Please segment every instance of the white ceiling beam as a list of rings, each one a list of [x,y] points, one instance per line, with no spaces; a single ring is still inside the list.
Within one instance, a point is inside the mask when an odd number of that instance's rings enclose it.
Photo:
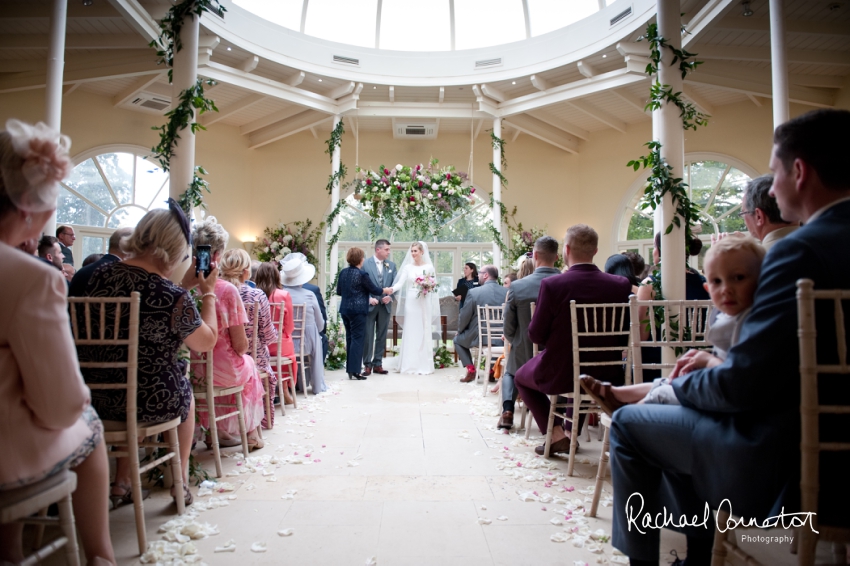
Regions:
[[[592,78],[600,73],[589,63],[585,61],[579,61],[577,64],[578,69],[581,74],[587,78]]]
[[[762,104],[760,100],[755,96],[751,94],[746,95],[754,105],[758,107],[762,107]]]
[[[352,134],[356,136],[358,135],[358,125],[356,120],[351,120],[346,124],[349,129],[350,129]]]
[[[63,88],[63,97],[69,95],[73,92],[79,87],[81,83],[73,83],[75,84],[68,85],[64,85]]]
[[[691,74],[685,79],[685,84],[702,85],[747,95],[754,95],[766,98],[772,98],[771,84],[763,82],[709,74],[704,71]],[[817,107],[834,107],[835,97],[834,93],[821,90],[812,89],[792,85],[789,89],[789,101]]]
[[[395,88],[394,86],[389,86],[389,102],[392,103],[394,102],[395,94],[394,92]]]
[[[240,64],[239,68],[244,72],[249,73],[255,70],[258,65],[259,61],[259,56],[253,55],[247,58]]]
[[[633,96],[629,93],[622,90],[612,89],[609,92],[632,108],[639,111],[649,119],[649,112],[645,109],[646,105],[646,101],[645,101]]]
[[[483,117],[482,119],[477,120],[477,126],[476,124],[474,135],[474,139],[477,140],[483,125],[484,121]]]
[[[249,135],[249,149],[255,149],[274,142],[284,138],[313,128],[331,119],[331,116],[325,115],[320,112],[313,110],[307,110],[283,121],[273,125],[264,128]]]
[[[516,140],[519,136],[522,133],[520,129],[515,129],[514,133],[511,139],[511,142],[515,142]]]
[[[382,101],[359,101],[356,106],[358,117],[409,118],[479,118],[487,115],[479,111],[472,112],[468,103],[445,103],[441,104],[434,102],[400,102],[390,103]]]
[[[284,83],[290,86],[295,87],[299,86],[303,81],[306,77],[306,73],[302,71],[298,71],[286,79],[285,78]]]
[[[626,132],[627,127],[626,123],[604,111],[583,100],[570,100],[568,104],[598,121],[622,133]]]
[[[789,17],[784,23],[786,33],[813,34],[817,35],[850,36],[850,27],[846,23],[823,21],[801,21]],[[769,19],[755,19],[751,17],[727,16],[714,23],[712,29],[732,31],[759,31],[770,32],[770,27]]]
[[[352,93],[356,87],[356,83],[352,81],[348,81],[332,90],[326,95],[327,97],[335,100]]]
[[[515,115],[504,120],[504,123],[526,134],[573,154],[577,154],[579,149],[579,141],[575,138],[557,129],[542,121],[530,116],[524,115]]]
[[[697,110],[705,114],[710,115],[714,114],[713,106],[696,93],[693,88],[687,86],[683,86],[682,95],[686,99],[693,103]]]
[[[137,94],[160,80],[160,78],[166,73],[164,72],[152,75],[148,75],[141,77],[131,85],[112,98],[112,104],[117,107],[127,102],[137,96]]]
[[[698,59],[708,61],[715,60],[769,62],[771,60],[770,47],[751,47],[716,45],[697,45],[692,48],[698,55]],[[837,65],[846,66],[850,65],[850,52],[834,51],[801,50],[789,49],[787,53],[788,63],[801,63],[825,65]]]
[[[301,89],[270,79],[250,74],[240,70],[213,62],[208,62],[203,65],[199,65],[198,74],[202,76],[236,86],[257,93],[282,100],[291,103],[298,104],[306,108],[332,114],[337,113],[337,106],[336,101],[325,96]]]
[[[118,34],[67,34],[66,39],[66,49],[84,49],[88,50],[111,49],[144,49],[149,43],[134,35]],[[36,34],[11,34],[7,33],[0,35],[0,50],[41,49],[47,49],[49,45],[49,36]]]
[[[710,27],[733,5],[739,3],[740,0],[708,0],[703,6],[687,23],[686,27],[687,33],[683,34],[682,41],[683,47],[691,51],[690,46]]]
[[[314,126],[310,126],[309,130],[312,134],[314,138],[314,139],[318,139],[318,135]]]
[[[480,87],[484,95],[499,102],[505,102],[508,98],[501,90],[491,85],[486,84],[482,84]]]
[[[144,57],[121,57],[120,52],[116,52],[116,56],[108,59],[98,58],[96,63],[83,60],[73,64],[66,64],[63,76],[63,84],[69,84],[77,82],[93,82],[111,79],[133,77],[160,73],[162,69],[149,54]],[[20,73],[11,77],[0,78],[0,93],[44,88],[46,84],[46,74],[43,69],[36,72]]]
[[[259,94],[251,94],[224,108],[220,108],[218,112],[206,112],[199,118],[198,122],[207,127],[215,123],[225,119],[239,112],[267,99],[267,97]]]
[[[303,108],[294,105],[284,109],[262,117],[240,127],[240,132],[242,135],[246,135],[263,128],[282,121],[295,115],[303,112]]]
[[[553,86],[549,82],[542,77],[538,75],[531,75],[530,79],[532,84],[537,90],[544,91],[548,90]]]
[[[789,77],[789,82],[794,85],[800,86],[822,88],[832,88],[839,89],[844,87],[846,77],[831,75],[809,75],[791,74]]]
[[[622,87],[639,82],[648,81],[648,77],[642,73],[632,72],[626,69],[619,69],[598,75],[591,79],[583,79],[551,88],[549,90],[517,97],[499,105],[498,110],[498,115],[505,117],[580,98],[599,92]]]
[[[109,2],[142,37],[148,43],[155,40],[158,41],[160,30],[159,26],[154,19],[137,0],[109,0]]]
[[[439,103],[443,103],[444,102],[445,94],[445,87],[441,86],[439,90]]]
[[[590,132],[573,124],[567,122],[544,111],[534,111],[526,113],[526,114],[563,131],[577,138],[587,141],[590,136]]]

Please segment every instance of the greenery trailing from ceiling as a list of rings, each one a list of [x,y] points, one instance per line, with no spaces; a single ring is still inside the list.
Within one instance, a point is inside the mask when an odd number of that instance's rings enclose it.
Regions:
[[[508,180],[501,171],[507,169],[507,159],[505,149],[507,142],[503,139],[497,136],[492,130],[488,130],[490,134],[492,146],[494,150],[498,150],[500,152],[501,160],[501,168],[499,168],[492,162],[489,163],[489,168],[491,173],[499,177],[501,185],[507,189]]]
[[[332,131],[330,136],[325,143],[327,146],[325,153],[329,155],[330,162],[333,163],[333,154],[335,150],[341,146],[341,142],[342,136],[345,132],[343,119],[340,119]],[[331,194],[334,183],[338,181],[341,184],[347,174],[347,169],[340,159],[340,164],[338,170],[332,173],[329,178],[326,188],[328,194]]]
[[[203,85],[214,86],[216,82],[198,78],[193,86],[181,92],[178,105],[164,115],[168,120],[165,125],[151,128],[159,132],[160,140],[158,145],[152,148],[153,155],[165,171],[170,171],[170,162],[180,139],[179,132],[189,127],[193,135],[199,130],[206,130],[203,126],[195,121],[196,117],[210,111],[218,111],[214,101],[205,97]],[[174,54],[182,49],[180,34],[184,20],[188,17],[200,17],[205,11],[223,17],[226,10],[217,0],[184,0],[171,8],[160,22],[160,35],[158,39],[151,42],[150,46],[157,49],[158,64],[165,64],[168,68],[169,83],[173,80]],[[178,201],[186,213],[190,215],[192,207],[205,207],[203,200],[203,191],[210,192],[208,183],[198,176],[207,172],[198,165],[194,170],[192,181]]]

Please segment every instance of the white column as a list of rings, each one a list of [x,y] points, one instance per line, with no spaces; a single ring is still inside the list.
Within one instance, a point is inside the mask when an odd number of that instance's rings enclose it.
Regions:
[[[501,180],[498,175],[493,174],[492,196],[494,201],[492,214],[493,216],[493,224],[497,232],[501,233],[502,228],[501,221],[501,210],[500,206],[501,198]],[[501,172],[502,150],[501,146],[493,149],[493,163],[496,169]],[[494,241],[493,246],[493,263],[497,268],[501,268],[501,250],[498,244]],[[501,138],[502,134],[501,128],[502,124],[501,118],[494,118],[493,133],[496,137]]]
[[[64,60],[67,8],[67,0],[54,0],[53,9],[50,20],[50,31],[49,48],[47,64],[45,103],[45,123],[56,131],[61,131],[61,123],[63,84]],[[44,233],[51,235],[55,234],[57,221],[55,211],[43,229]]]
[[[338,271],[338,244],[335,243],[331,250],[330,263],[327,284],[333,282]],[[341,144],[334,147],[332,155],[332,168],[331,175],[336,174],[340,167],[341,155]],[[331,192],[331,198],[332,210],[336,207],[340,199],[340,193],[339,180],[335,178]],[[339,229],[339,216],[337,216],[332,223],[330,230],[330,235],[336,234]],[[341,120],[341,115],[335,115],[333,121],[333,130],[335,130]]]
[[[770,31],[772,82],[772,99],[774,128],[789,120],[790,116],[789,93],[788,70],[786,54],[784,13],[782,0],[770,0],[769,4],[770,12]]]
[[[184,20],[180,35],[182,48],[174,54],[172,93],[172,105],[177,104],[183,91],[193,86],[197,80],[198,40],[199,36],[199,18],[195,15],[190,15]],[[178,131],[179,138],[170,162],[170,173],[169,196],[177,200],[187,190],[193,178],[195,162],[195,137],[190,126]]]
[[[662,289],[665,299],[685,299],[685,253],[684,228],[674,227],[670,234],[664,235],[675,214],[675,207],[671,196],[665,195],[662,205],[661,241]],[[684,160],[684,131],[678,109],[674,104],[665,103],[660,110],[653,114],[653,119],[657,121],[653,129],[662,145],[661,155],[672,168],[671,177],[683,178]],[[681,48],[681,27],[680,4],[678,0],[657,0],[658,11],[657,18],[659,35],[668,40],[669,44],[677,49]],[[671,85],[673,92],[682,92],[683,82],[678,65],[670,66],[673,56],[669,49],[661,49],[662,61],[659,67],[658,78],[662,84]]]

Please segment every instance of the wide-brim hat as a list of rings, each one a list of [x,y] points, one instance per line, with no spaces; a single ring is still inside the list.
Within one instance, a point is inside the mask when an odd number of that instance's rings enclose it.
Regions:
[[[281,283],[286,286],[298,286],[308,282],[314,278],[316,272],[316,268],[307,262],[307,257],[300,253],[296,252],[288,255],[281,261]]]

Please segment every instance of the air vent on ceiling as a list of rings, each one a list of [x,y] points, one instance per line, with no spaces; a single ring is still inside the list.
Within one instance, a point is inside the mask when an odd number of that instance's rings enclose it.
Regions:
[[[160,115],[171,106],[171,101],[170,97],[160,95],[142,91],[121,105],[122,107],[150,113]]]
[[[618,14],[610,20],[610,26],[613,26],[617,24],[632,15],[632,7],[630,7]]]
[[[359,66],[359,59],[337,55],[333,55],[333,62],[348,65]]]
[[[436,139],[438,130],[439,122],[405,121],[398,121],[393,119],[393,133],[395,139]]]
[[[475,62],[475,68],[478,69],[488,68],[497,66],[501,66],[502,62],[502,58],[495,58],[491,59],[481,60]]]

